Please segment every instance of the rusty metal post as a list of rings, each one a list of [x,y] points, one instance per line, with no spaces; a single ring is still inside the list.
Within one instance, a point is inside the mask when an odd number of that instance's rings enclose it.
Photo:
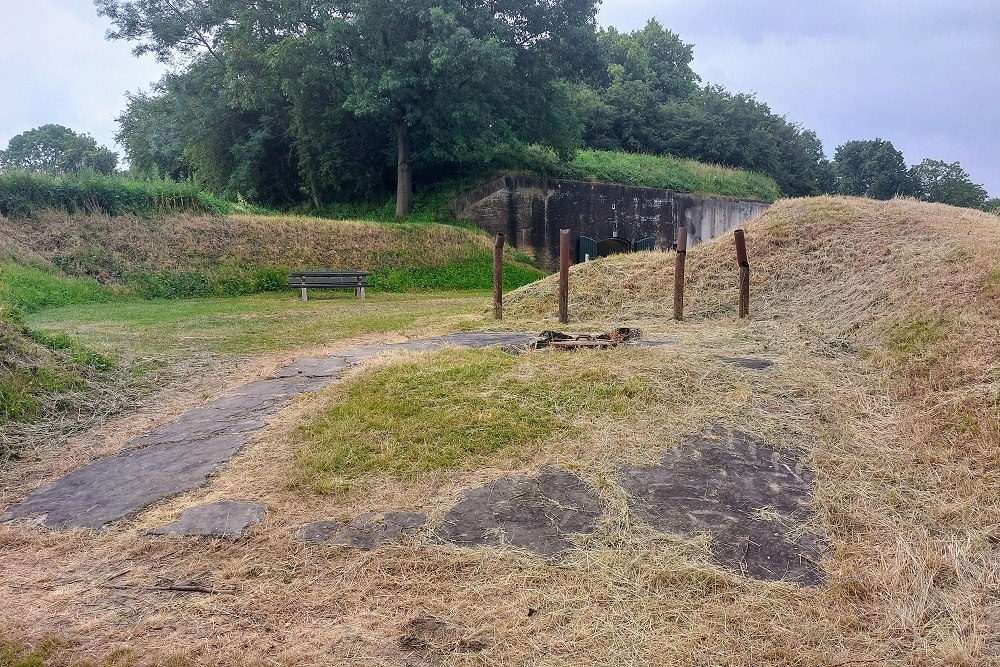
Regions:
[[[748,260],[744,229],[736,229],[735,234],[736,255],[739,267],[739,304],[738,309],[740,318],[746,318],[749,314],[749,305],[750,269]]]
[[[680,225],[677,231],[677,241],[675,265],[675,276],[673,310],[673,318],[676,320],[683,320],[684,280],[684,274],[686,254],[687,232],[687,227],[684,225]]]
[[[560,323],[568,323],[568,302],[569,280],[569,259],[570,229],[560,229],[560,262],[559,285],[559,319]]]
[[[496,320],[502,320],[503,296],[503,257],[505,241],[505,235],[498,232],[494,246],[493,265],[493,292],[494,316]]]

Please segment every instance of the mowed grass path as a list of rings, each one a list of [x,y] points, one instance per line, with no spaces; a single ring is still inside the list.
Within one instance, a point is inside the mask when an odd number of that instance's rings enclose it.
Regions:
[[[350,292],[312,290],[308,302],[302,302],[296,292],[221,298],[137,301],[80,305],[50,309],[31,315],[29,326],[49,332],[65,332],[94,351],[117,356],[150,356],[169,360],[188,355],[215,354],[256,354],[320,345],[364,335],[397,332],[407,335],[419,335],[430,331],[478,328],[484,322],[483,313],[491,296],[482,292],[447,292],[371,295],[364,301],[357,300]]]

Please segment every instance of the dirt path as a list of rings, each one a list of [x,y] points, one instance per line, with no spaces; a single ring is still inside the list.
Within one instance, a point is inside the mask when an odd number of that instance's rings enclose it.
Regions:
[[[345,369],[369,357],[391,351],[426,351],[450,344],[474,348],[501,345],[525,345],[535,338],[529,334],[495,333],[458,333],[387,345],[351,349],[337,354],[300,359],[281,368],[271,377],[242,386],[209,403],[130,441],[119,454],[92,462],[34,491],[0,516],[0,522],[32,517],[40,524],[53,529],[80,528],[99,529],[112,522],[132,516],[155,502],[199,487],[247,443],[254,434],[266,426],[267,420],[301,393],[319,389],[336,380]]]

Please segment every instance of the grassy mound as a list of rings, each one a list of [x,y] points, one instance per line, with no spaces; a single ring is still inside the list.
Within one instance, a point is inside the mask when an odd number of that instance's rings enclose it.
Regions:
[[[99,283],[125,286],[130,293],[144,297],[170,297],[250,294],[259,291],[286,289],[288,269],[329,267],[373,271],[373,288],[388,291],[431,289],[488,289],[492,280],[492,240],[482,233],[453,226],[430,224],[405,224],[391,225],[294,217],[180,215],[156,220],[130,215],[113,217],[100,214],[69,214],[48,210],[23,219],[0,219],[0,237],[71,275],[96,279]],[[508,251],[505,281],[510,289],[538,279],[544,274],[527,263],[527,256]]]
[[[692,160],[663,156],[604,151],[582,150],[570,162],[555,168],[556,175],[565,178],[674,190],[678,192],[708,194],[759,200],[771,202],[780,197],[782,193],[773,178],[753,172],[703,163]]]

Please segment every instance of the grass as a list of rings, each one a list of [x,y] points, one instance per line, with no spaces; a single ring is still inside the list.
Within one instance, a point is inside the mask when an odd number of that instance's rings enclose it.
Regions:
[[[326,345],[344,339],[391,332],[414,333],[442,328],[464,328],[481,321],[481,314],[491,297],[483,292],[435,292],[403,295],[379,294],[360,301],[349,292],[311,290],[309,302],[301,302],[297,291],[289,290],[279,294],[262,294],[243,297],[140,301],[74,306],[46,310],[28,318],[32,328],[45,332],[64,332],[91,349],[112,356],[153,356],[165,359],[206,355],[248,355]]]
[[[45,210],[28,219],[0,220],[0,240],[6,237],[21,246],[21,253],[55,266],[69,276],[92,278],[132,295],[146,298],[177,297],[235,296],[285,289],[288,269],[340,268],[371,271],[375,290],[398,291],[445,289],[489,289],[492,279],[492,241],[485,233],[448,225],[432,224],[388,224],[285,216],[229,216],[183,215],[150,220],[139,216],[73,215]],[[544,276],[522,252],[505,253],[505,280],[512,288]]]
[[[86,212],[119,215],[130,214],[143,216],[190,211],[218,214],[231,213],[235,207],[202,191],[192,183],[182,183],[166,180],[139,181],[87,172],[64,176],[55,176],[13,172],[0,175],[0,215],[11,217],[25,217],[46,209],[53,209],[68,213]]]
[[[47,270],[12,262],[0,264],[0,303],[6,304],[7,308],[30,313],[43,309],[73,304],[86,304],[113,301],[117,295],[92,279],[69,278],[50,268]]]
[[[514,356],[498,350],[483,351],[456,350],[437,353],[428,358],[394,364],[368,373],[345,388],[341,402],[322,412],[302,430],[308,444],[301,459],[301,474],[310,488],[323,492],[346,490],[363,475],[378,472],[405,479],[434,470],[479,464],[489,455],[507,449],[530,449],[554,437],[561,439],[577,435],[579,420],[620,418],[643,405],[651,389],[648,381],[595,369],[570,377],[563,375],[557,359],[542,363],[526,356]]]
[[[73,649],[58,649],[49,662],[102,661],[127,645],[139,653],[136,664],[161,664],[172,656],[207,665],[405,664],[690,665],[990,665],[997,659],[998,527],[1000,523],[1000,301],[994,287],[997,217],[938,205],[826,197],[779,202],[746,228],[752,280],[750,320],[736,319],[736,269],[731,236],[697,246],[688,253],[686,320],[670,320],[673,255],[651,252],[599,259],[571,272],[570,329],[600,330],[628,322],[668,343],[648,350],[507,356],[459,352],[371,360],[340,383],[292,403],[203,489],[165,500],[135,518],[101,532],[54,533],[0,524],[0,628],[29,647],[56,632],[73,639]],[[745,431],[778,449],[794,446],[815,471],[815,529],[825,536],[824,584],[813,588],[743,579],[711,565],[708,538],[657,534],[638,521],[617,489],[623,463],[654,461],[662,450],[711,423]],[[429,534],[367,552],[303,544],[293,536],[308,521],[400,510],[425,512],[434,523],[464,490],[548,464],[575,470],[602,496],[607,508],[596,529],[558,563],[503,549],[444,548]],[[147,535],[189,507],[225,498],[266,503],[268,515],[243,541],[167,540]],[[326,479],[333,491],[347,478],[350,493],[319,494],[299,483],[312,427],[327,421],[348,455]],[[524,331],[557,326],[553,279],[508,294],[503,326]],[[141,589],[163,579],[206,582],[239,590],[237,596],[158,595]],[[350,431],[349,406],[366,402],[386,421],[395,412],[410,428],[384,439],[379,423]],[[399,641],[414,618],[437,618],[449,632],[421,650]],[[486,297],[468,300],[465,313],[428,320],[427,327],[482,326]],[[586,395],[588,388],[619,381],[637,386],[636,406],[615,407],[614,397]],[[340,298],[295,305],[290,297],[283,317],[298,324]],[[519,415],[528,399],[543,406],[550,425],[507,421],[507,410]],[[719,356],[764,357],[776,365],[758,373],[719,363]],[[170,319],[165,311],[148,324],[149,345]],[[231,342],[240,316],[234,312],[218,330]],[[69,327],[75,317],[68,308],[31,315],[32,324],[60,311]],[[475,420],[485,410],[501,428],[496,436]],[[0,494],[17,497],[26,487],[4,478]],[[436,388],[427,404],[420,404],[420,384]],[[385,442],[409,452],[408,458],[390,457]],[[481,653],[462,652],[474,640],[483,644]],[[536,442],[519,440],[554,428]]]
[[[775,181],[769,177],[749,171],[706,164],[684,159],[662,156],[603,151],[584,150],[578,152],[573,160],[556,168],[556,175],[581,180],[597,180],[603,182],[673,190],[678,192],[707,194],[760,200],[770,202],[782,196]]]

